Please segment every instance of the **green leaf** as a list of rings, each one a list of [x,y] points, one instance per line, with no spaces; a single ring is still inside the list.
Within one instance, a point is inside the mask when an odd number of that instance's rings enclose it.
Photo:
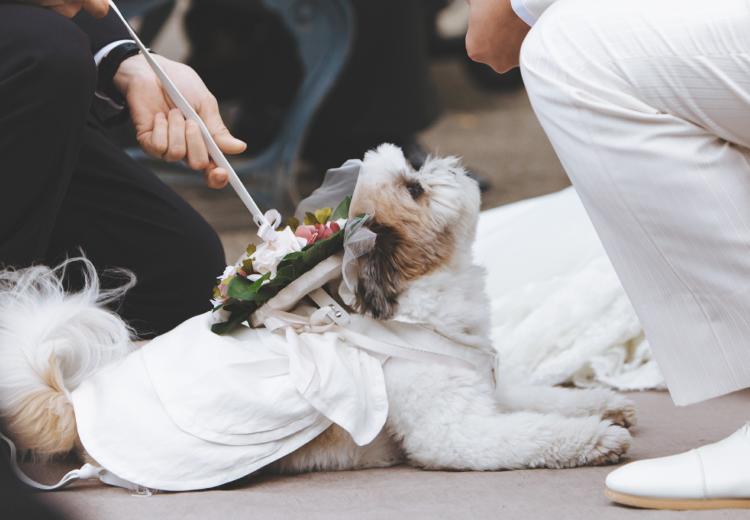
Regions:
[[[256,249],[256,245],[254,244],[249,244],[246,250],[246,252],[248,256],[252,256],[255,253]]]
[[[349,211],[352,199],[351,196],[347,196],[336,208],[331,216],[331,220],[348,219]]]
[[[256,296],[264,281],[268,280],[270,277],[270,273],[266,273],[261,278],[254,282],[251,282],[245,278],[241,277],[236,277],[229,283],[227,293],[230,298],[232,298],[243,301],[255,301]]]
[[[300,220],[295,217],[292,217],[287,220],[286,225],[292,229],[292,231],[296,231],[300,224]]]
[[[307,212],[304,217],[304,224],[307,225],[313,225],[317,223],[317,219],[315,215],[313,213]]]
[[[233,330],[243,322],[249,315],[242,314],[238,313],[231,316],[229,320],[225,322],[216,323],[212,325],[211,330],[215,333],[221,335],[231,332]]]
[[[253,264],[251,258],[246,258],[248,259],[243,260],[241,267],[243,271],[247,274],[250,274],[254,272],[253,269]]]
[[[318,223],[323,225],[327,223],[329,219],[333,212],[332,208],[322,208],[315,211],[314,215],[317,222]]]

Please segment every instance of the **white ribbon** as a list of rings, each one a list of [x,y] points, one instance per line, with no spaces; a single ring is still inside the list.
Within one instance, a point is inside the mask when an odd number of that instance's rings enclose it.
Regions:
[[[56,484],[48,485],[40,483],[32,479],[22,471],[17,462],[17,450],[15,444],[6,436],[0,432],[0,438],[8,445],[10,453],[9,457],[11,469],[19,480],[26,485],[35,489],[43,491],[55,491],[66,487],[74,482],[81,480],[99,480],[103,483],[116,487],[124,488],[140,495],[151,495],[153,491],[123,479],[103,468],[87,463],[80,468],[70,471],[63,476]]]
[[[461,366],[491,374],[494,381],[495,355],[472,346],[459,343],[421,325],[393,320],[382,323],[372,319],[358,315],[352,316],[344,309],[321,287],[307,294],[320,308],[308,316],[274,309],[263,312],[263,325],[271,331],[284,330],[286,334],[319,333],[334,331],[355,347],[383,356],[400,358],[423,362],[433,362]]]

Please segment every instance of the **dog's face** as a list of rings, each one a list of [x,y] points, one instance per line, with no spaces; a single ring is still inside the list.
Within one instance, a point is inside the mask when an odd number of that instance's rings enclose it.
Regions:
[[[396,311],[399,296],[411,281],[465,258],[470,258],[480,203],[480,195],[477,183],[468,176],[456,157],[429,159],[419,171],[415,171],[408,163],[400,149],[393,145],[385,144],[366,154],[351,204],[350,217],[366,213],[373,217],[367,226],[377,235],[376,247],[361,260],[357,292],[357,310],[379,319],[389,319]]]

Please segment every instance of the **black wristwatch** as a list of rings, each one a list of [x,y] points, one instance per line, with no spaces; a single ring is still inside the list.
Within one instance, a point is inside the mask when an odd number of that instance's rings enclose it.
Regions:
[[[119,105],[125,105],[125,99],[115,86],[113,81],[116,73],[123,61],[140,53],[139,47],[134,42],[126,42],[114,48],[103,58],[98,67],[97,91]]]

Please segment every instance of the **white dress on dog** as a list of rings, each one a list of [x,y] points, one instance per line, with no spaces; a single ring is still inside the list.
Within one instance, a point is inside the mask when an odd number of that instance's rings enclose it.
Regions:
[[[455,364],[486,371],[494,370],[494,356],[468,346],[464,346],[419,325],[393,321],[383,322],[358,315],[349,315],[319,288],[341,271],[341,258],[334,255],[298,279],[253,315],[253,322],[266,323],[264,328],[241,327],[229,335],[219,336],[211,331],[212,313],[194,317],[135,352],[94,374],[72,392],[79,436],[87,452],[107,471],[132,484],[161,490],[180,491],[214,487],[244,477],[305,445],[334,423],[345,429],[359,446],[369,444],[383,428],[389,411],[382,363],[390,357]],[[311,307],[295,305],[307,293],[322,303],[319,312],[310,313]],[[294,313],[285,312],[294,305]]]
[[[211,313],[193,318],[115,364],[109,366],[87,380],[72,393],[80,437],[87,451],[100,464],[123,479],[151,488],[174,491],[214,487],[249,474],[306,444],[336,421],[360,444],[369,444],[385,423],[388,407],[380,359],[361,350],[349,347],[335,332],[297,335],[295,342],[269,330],[243,327],[230,336],[219,336],[210,331]]]

